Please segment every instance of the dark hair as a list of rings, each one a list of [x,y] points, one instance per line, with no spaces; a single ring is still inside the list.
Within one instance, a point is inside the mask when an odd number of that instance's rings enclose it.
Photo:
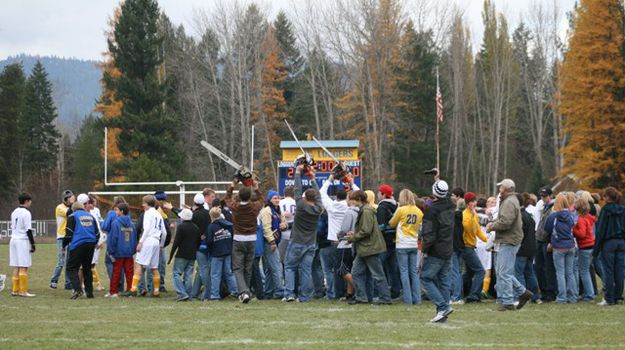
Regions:
[[[621,199],[621,193],[618,191],[613,187],[608,187],[604,189],[603,197],[604,196],[607,200],[608,202],[615,203],[620,203]]]
[[[312,188],[308,188],[304,193],[304,196],[307,201],[311,202],[315,201],[315,198],[317,194],[318,193],[316,189]]]
[[[30,194],[26,192],[22,192],[18,197],[19,204],[22,205],[26,203],[27,201],[32,200],[32,198]]]
[[[601,196],[597,193],[591,193],[591,197],[593,198],[594,204],[599,204],[599,203],[601,200]]]
[[[289,186],[284,189],[284,196],[287,197],[294,197],[294,188],[293,186]]]
[[[213,202],[211,203],[211,207],[221,207],[222,204],[220,199],[218,198],[214,198]]]
[[[129,211],[129,207],[127,203],[121,203],[116,206],[123,214],[124,215],[128,215]]]
[[[340,200],[345,200],[347,197],[347,193],[345,189],[339,189],[338,191],[337,189],[336,196],[337,200],[342,201]]]
[[[462,188],[458,187],[456,187],[450,192],[453,194],[457,197],[462,198],[464,198],[465,192]]]
[[[526,202],[524,197],[523,194],[519,193],[516,193],[517,200],[518,200],[520,205],[522,208],[526,207]]]
[[[482,197],[481,197],[477,200],[477,204],[476,206],[480,208],[486,208],[487,203],[487,199]]]
[[[96,198],[94,195],[90,194],[88,196],[89,200],[88,201],[89,204],[95,204],[97,199]]]
[[[251,192],[251,187],[246,186],[239,188],[239,194],[238,192],[239,199],[240,201],[245,202],[249,201],[251,197],[252,191]]]
[[[523,192],[521,195],[522,202],[521,200],[520,202],[521,206],[526,207],[530,205],[530,204],[534,204],[530,195],[528,192]]]
[[[358,191],[350,192],[349,197],[350,200],[354,200],[364,204],[368,203],[368,198],[365,192],[361,190],[356,190]]]

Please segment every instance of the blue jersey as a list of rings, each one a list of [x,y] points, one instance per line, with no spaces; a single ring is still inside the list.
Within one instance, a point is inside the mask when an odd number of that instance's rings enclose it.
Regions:
[[[97,243],[97,229],[98,231],[96,220],[92,215],[87,212],[83,210],[78,210],[69,216],[74,219],[75,225],[73,231],[72,239],[70,245],[70,251],[73,250],[79,246],[88,243]]]

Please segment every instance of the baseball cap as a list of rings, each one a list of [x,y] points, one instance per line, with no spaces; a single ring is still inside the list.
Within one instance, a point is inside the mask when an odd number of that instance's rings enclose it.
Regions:
[[[514,181],[510,179],[503,179],[501,182],[497,183],[497,185],[498,187],[503,186],[503,187],[508,189],[512,189],[516,187]]]
[[[192,218],[193,214],[191,210],[186,208],[180,212],[179,217],[184,221],[190,221]]]
[[[539,194],[540,198],[541,197],[551,196],[553,193],[552,189],[549,187],[544,187],[540,189],[538,194]]]
[[[204,196],[202,192],[195,194],[194,199],[194,203],[197,205],[203,205],[205,202]]]
[[[155,198],[160,201],[166,200],[167,198],[167,196],[165,192],[161,191],[158,191],[154,193]]]
[[[88,203],[89,201],[89,196],[87,194],[81,193],[81,195],[80,193],[76,199],[76,200],[84,205]]]
[[[379,187],[379,192],[383,194],[384,196],[388,197],[392,197],[393,195],[393,189],[391,186],[384,184]]]
[[[72,196],[73,196],[73,192],[70,190],[66,190],[64,191],[63,191],[62,195],[63,201],[65,201]]]

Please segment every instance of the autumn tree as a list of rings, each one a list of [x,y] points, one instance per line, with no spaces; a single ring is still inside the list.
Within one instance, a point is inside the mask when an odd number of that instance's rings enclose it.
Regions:
[[[607,186],[624,187],[625,183],[625,81],[624,31],[625,25],[623,3],[617,0],[582,0],[575,14],[574,21],[574,31],[569,41],[569,46],[560,73],[561,93],[559,109],[563,116],[564,132],[568,139],[566,146],[562,150],[565,162],[562,174],[573,174],[583,188],[601,188]]]

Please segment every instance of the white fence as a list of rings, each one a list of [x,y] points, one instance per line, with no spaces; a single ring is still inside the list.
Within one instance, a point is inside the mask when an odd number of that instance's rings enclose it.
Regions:
[[[36,237],[56,237],[56,230],[57,226],[55,220],[32,220],[33,230],[33,235]],[[11,234],[10,229],[11,225],[10,221],[0,221],[0,239],[10,238]]]

